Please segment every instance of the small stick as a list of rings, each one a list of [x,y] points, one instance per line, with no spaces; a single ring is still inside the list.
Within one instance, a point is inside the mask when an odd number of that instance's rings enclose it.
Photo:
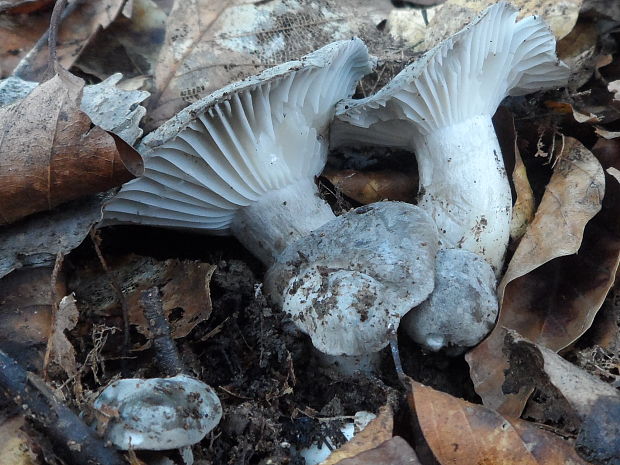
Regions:
[[[147,320],[152,336],[153,345],[155,352],[155,356],[162,373],[167,376],[174,376],[186,371],[179,354],[175,343],[171,335],[171,331],[169,323],[164,313],[162,301],[158,287],[155,286],[146,290],[141,293],[140,302],[143,309],[144,315]]]
[[[32,80],[39,80],[30,75],[32,68],[37,57],[46,46],[48,46],[50,39],[51,23],[49,29],[40,37],[33,47],[20,61],[13,71],[11,76]],[[69,16],[73,13],[82,2],[82,0],[77,0],[70,3],[66,8],[62,8],[60,16],[56,21],[55,27],[56,27],[54,42],[54,55],[56,55],[57,32],[58,26],[61,23]],[[54,6],[54,10],[55,12],[58,3]],[[45,74],[49,72],[49,67]],[[40,79],[44,79],[41,75]]]
[[[36,376],[24,370],[16,361],[0,350],[0,389],[6,393],[33,423],[37,427],[46,433],[55,446],[56,450],[68,464],[79,465],[87,464],[108,465],[126,465],[124,459],[116,450],[105,446],[104,442],[96,436],[95,431],[89,427],[71,410],[55,398],[50,387],[42,380]]]
[[[47,371],[53,343],[52,342],[52,337],[54,334],[56,326],[56,320],[58,316],[59,302],[57,292],[58,277],[64,261],[64,257],[60,251],[57,254],[50,281],[51,307],[51,324],[48,336],[48,340],[44,357],[43,366],[43,378],[47,380]]]
[[[401,383],[408,390],[410,385],[409,379],[403,370],[398,348],[397,333],[393,325],[390,324],[388,328],[388,333],[389,341],[391,352],[394,362],[396,371],[399,379]]]

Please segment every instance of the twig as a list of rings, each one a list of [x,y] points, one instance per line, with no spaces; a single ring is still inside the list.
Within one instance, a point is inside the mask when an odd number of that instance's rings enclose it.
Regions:
[[[62,18],[62,12],[64,11],[67,4],[67,0],[56,0],[50,20],[48,39],[48,48],[49,52],[48,71],[53,71],[58,61],[57,56],[57,44],[58,28]]]
[[[123,465],[127,463],[116,450],[106,447],[102,440],[97,437],[94,431],[81,421],[79,417],[63,404],[56,399],[48,385],[42,380],[31,373],[26,372],[16,361],[0,350],[0,387],[22,410],[35,426],[43,430],[56,447],[56,450],[68,464],[81,465],[86,464],[109,465]]]
[[[401,383],[408,390],[410,383],[408,382],[408,378],[404,372],[402,365],[398,348],[397,333],[393,325],[391,323],[388,328],[388,335],[391,352],[395,366],[396,371],[399,379]]]
[[[44,48],[47,46],[50,40],[50,36],[51,24],[49,29],[41,36],[30,51],[25,55],[14,69],[12,73],[12,76],[30,80],[38,80],[30,74],[36,59]],[[57,34],[58,25],[64,21],[67,17],[71,15],[82,2],[82,0],[77,0],[70,3],[66,8],[62,8],[60,16],[56,21],[56,37],[54,40],[54,54],[56,54]],[[54,6],[54,12],[58,4],[58,3]],[[49,66],[46,73],[46,75],[49,71]],[[39,77],[42,81],[43,76]]]
[[[164,375],[173,376],[184,372],[185,368],[179,354],[175,343],[171,335],[171,331],[169,323],[164,313],[162,301],[158,287],[155,286],[142,292],[140,300],[144,315],[147,320],[152,335],[153,347],[155,351],[155,356],[160,369]]]
[[[100,248],[100,239],[97,233],[93,228],[90,232],[90,237],[101,265],[105,272],[121,306],[123,321],[123,355],[127,355],[129,353],[130,345],[130,327],[128,306],[120,285],[116,280],[110,270]],[[122,362],[123,366],[125,363],[123,360]],[[124,366],[122,371],[125,371]]]

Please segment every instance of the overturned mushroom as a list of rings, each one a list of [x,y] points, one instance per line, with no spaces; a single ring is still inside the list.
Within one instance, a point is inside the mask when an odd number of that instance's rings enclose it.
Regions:
[[[323,169],[326,160],[328,127],[334,113],[336,102],[353,94],[357,81],[370,70],[366,46],[358,39],[332,43],[296,61],[283,64],[241,82],[232,84],[188,107],[145,138],[142,145],[145,167],[143,176],[124,185],[120,192],[105,208],[103,224],[134,223],[216,233],[231,233],[250,251],[269,266],[288,244],[334,218],[329,205],[320,198],[313,178]]]
[[[93,404],[94,408],[99,411],[100,424],[105,425],[106,438],[120,450],[164,450],[184,447],[197,443],[220,422],[222,414],[222,408],[218,397],[211,387],[196,379],[185,375],[179,375],[170,378],[134,379],[124,379],[114,382],[105,388]]]
[[[337,116],[341,121],[332,128],[332,140],[339,145],[355,139],[363,142],[404,147],[415,150],[420,176],[420,206],[430,212],[439,229],[443,248],[463,248],[483,256],[493,267],[496,273],[500,273],[508,242],[512,205],[511,194],[500,149],[491,119],[501,100],[508,95],[522,95],[564,85],[568,76],[568,68],[556,57],[554,36],[541,18],[534,16],[516,22],[517,10],[503,1],[488,8],[466,28],[438,45],[400,73],[375,95],[361,100],[345,100],[338,105]]]
[[[372,371],[376,353],[389,343],[390,328],[398,328],[401,319],[410,309],[423,301],[433,291],[435,262],[438,240],[436,228],[429,215],[417,206],[399,202],[380,202],[362,207],[342,215],[288,246],[278,258],[265,277],[265,288],[285,311],[290,314],[299,328],[311,337],[313,344],[321,353],[322,362],[327,365],[334,365],[340,374],[350,374],[356,371]]]

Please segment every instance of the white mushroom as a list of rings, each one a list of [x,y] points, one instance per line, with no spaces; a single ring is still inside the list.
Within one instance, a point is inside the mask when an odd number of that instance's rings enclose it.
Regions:
[[[390,331],[398,328],[401,318],[413,307],[424,301],[434,288],[434,274],[438,237],[435,225],[429,215],[418,207],[400,202],[380,202],[362,207],[342,215],[288,246],[269,270],[265,278],[265,288],[291,317],[300,329],[311,337],[313,345],[326,357],[322,357],[324,363],[332,363],[340,374],[350,374],[355,371],[372,371],[374,355],[389,343]]]
[[[220,422],[222,411],[220,401],[213,389],[201,381],[185,375],[179,375],[170,378],[134,379],[124,379],[114,382],[104,389],[92,405],[109,421],[104,434],[119,450],[166,450],[184,447],[197,443]]]
[[[534,16],[516,22],[517,10],[503,1],[488,8],[466,28],[443,42],[405,69],[375,95],[361,100],[345,100],[338,105],[337,116],[341,121],[332,129],[333,141],[340,145],[358,135],[361,142],[407,147],[415,151],[420,175],[420,206],[430,212],[438,227],[444,248],[464,248],[485,257],[498,274],[501,270],[509,238],[512,199],[500,149],[491,119],[499,104],[508,95],[522,95],[565,84],[568,77],[568,68],[556,58],[554,36],[541,18]],[[365,129],[356,131],[354,126]]]
[[[495,276],[489,264],[479,256],[463,249],[445,249],[439,251],[436,258],[435,289],[428,299],[407,314],[402,321],[403,328],[412,339],[428,350],[435,351],[445,348],[452,355],[459,355],[466,349],[478,344],[493,328],[498,312],[498,304],[495,290],[496,286]]]
[[[147,137],[141,146],[145,167],[143,176],[124,185],[120,192],[105,208],[103,224],[134,223],[217,233],[232,233],[247,249],[269,265],[288,244],[335,218],[330,206],[319,197],[314,178],[323,168],[326,160],[328,127],[334,113],[336,102],[352,95],[359,79],[370,70],[366,46],[358,39],[332,43],[302,58],[265,71],[259,75],[228,86],[188,107]]]

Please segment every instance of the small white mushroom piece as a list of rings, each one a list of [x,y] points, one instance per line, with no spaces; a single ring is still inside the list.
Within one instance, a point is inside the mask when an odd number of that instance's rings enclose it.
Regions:
[[[401,323],[409,337],[426,349],[433,351],[444,349],[451,355],[458,355],[467,349],[478,344],[492,329],[498,314],[498,304],[496,294],[496,280],[492,268],[482,257],[463,249],[445,249],[439,251],[436,258],[435,289],[428,299],[407,314]]]
[[[103,225],[131,223],[224,234],[231,233],[252,253],[269,266],[287,245],[334,218],[331,208],[319,195],[314,180],[326,163],[328,131],[338,101],[352,95],[359,79],[370,70],[367,48],[358,38],[332,43],[296,61],[283,64],[243,81],[228,86],[186,108],[144,139],[140,147],[145,167],[143,176],[124,185],[119,193],[105,208]]]
[[[412,308],[424,301],[434,288],[435,259],[438,243],[436,227],[428,214],[417,206],[400,202],[380,202],[358,208],[340,216],[288,246],[278,258],[265,277],[265,289],[290,316],[300,330],[309,335],[315,348],[323,354],[322,361],[333,366],[339,374],[348,375],[358,371],[372,371],[375,355],[389,343],[390,331],[398,328],[401,318]]]
[[[93,404],[94,408],[100,411],[103,417],[109,419],[105,432],[106,438],[117,448],[123,450],[164,450],[180,448],[197,443],[220,422],[222,411],[220,401],[213,389],[206,384],[184,374],[169,378],[135,379],[122,379],[114,382],[104,389]]]
[[[503,1],[487,9],[469,25],[431,50],[405,69],[375,95],[359,100],[345,100],[338,105],[337,117],[341,121],[332,128],[332,141],[341,145],[359,135],[359,141],[391,146],[407,147],[415,152],[420,175],[420,206],[428,211],[436,222],[444,248],[464,248],[484,257],[498,274],[501,270],[508,242],[512,207],[511,193],[499,145],[491,119],[501,101],[508,95],[521,95],[564,85],[568,77],[568,68],[556,57],[554,36],[541,18],[534,16],[517,21],[517,10]]]

